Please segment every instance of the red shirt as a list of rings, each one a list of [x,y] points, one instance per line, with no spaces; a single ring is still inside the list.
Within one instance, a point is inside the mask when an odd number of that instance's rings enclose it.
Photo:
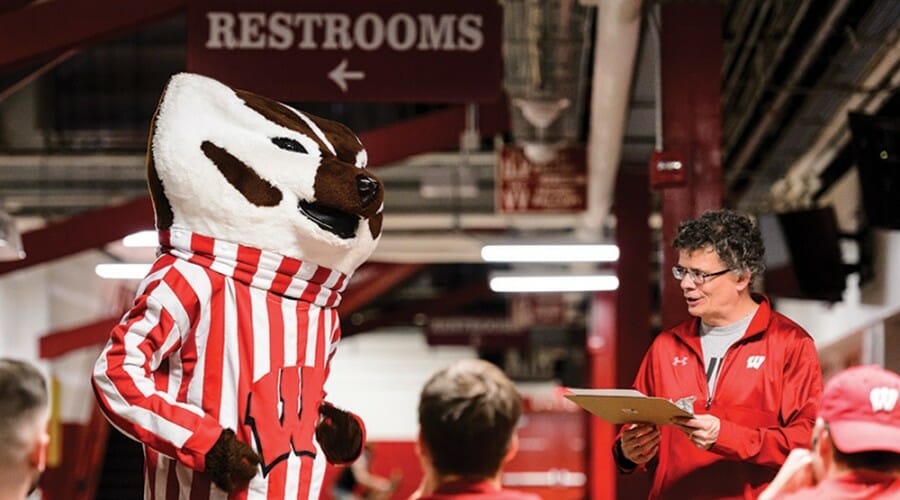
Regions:
[[[866,500],[870,499],[887,500],[900,500],[900,478],[893,476],[875,472],[865,471],[863,472],[852,472],[824,480],[814,487],[807,488],[790,494],[779,496],[778,499],[793,500]]]
[[[521,492],[499,488],[487,481],[473,483],[461,481],[454,481],[442,484],[433,494],[420,497],[419,500],[471,499],[514,500],[540,500],[540,496]]]
[[[699,334],[700,318],[689,320],[659,334],[645,356],[634,383],[636,389],[648,395],[676,400],[695,395],[694,414],[714,414],[722,422],[718,439],[709,451],[699,449],[682,433],[672,426],[660,426],[661,436],[660,449],[656,459],[648,465],[651,470],[655,462],[656,467],[650,498],[743,498],[761,490],[772,479],[792,448],[808,445],[822,389],[821,371],[813,339],[796,323],[772,310],[766,296],[753,295],[759,306],[745,334],[725,354],[713,395],[709,395]],[[625,463],[617,456],[618,465],[624,470]]]

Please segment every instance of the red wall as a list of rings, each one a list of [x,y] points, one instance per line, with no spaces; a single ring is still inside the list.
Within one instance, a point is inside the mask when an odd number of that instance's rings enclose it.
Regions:
[[[519,431],[520,451],[503,471],[519,477],[516,473],[533,473],[528,476],[553,478],[562,475],[585,474],[585,417],[581,411],[552,410],[548,411],[531,411],[524,414]],[[390,477],[396,472],[402,474],[401,484],[392,499],[405,499],[416,490],[421,480],[422,473],[415,451],[415,442],[397,441],[372,441],[372,470],[382,477]],[[585,487],[564,487],[559,485],[538,487],[513,486],[514,489],[539,494],[544,500],[570,500],[586,498]],[[330,489],[342,468],[328,466],[321,498],[325,500],[331,499]]]
[[[396,441],[369,441],[372,448],[371,463],[372,470],[377,474],[383,477],[390,478],[395,471],[402,475],[400,485],[392,498],[399,499],[406,499],[416,490],[422,478],[422,474],[418,459],[415,453],[414,442]],[[328,500],[332,498],[331,491],[331,486],[340,473],[342,468],[328,465],[324,481],[321,498],[323,500]]]

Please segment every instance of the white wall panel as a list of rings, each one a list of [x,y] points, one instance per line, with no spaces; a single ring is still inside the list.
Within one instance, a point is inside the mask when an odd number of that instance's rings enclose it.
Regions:
[[[361,416],[366,423],[368,440],[410,441],[415,439],[418,432],[417,413],[418,397],[423,385],[434,372],[456,360],[477,357],[474,349],[467,347],[432,347],[427,345],[422,331],[415,328],[387,330],[356,335],[342,340],[332,363],[331,374],[326,386],[329,401]]]

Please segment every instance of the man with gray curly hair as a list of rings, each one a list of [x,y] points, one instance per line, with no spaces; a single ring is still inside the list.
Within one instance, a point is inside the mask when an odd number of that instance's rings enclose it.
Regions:
[[[47,430],[49,411],[47,386],[43,377],[37,369],[27,362],[9,359],[0,359],[0,500],[23,499],[36,488],[38,480],[45,467],[49,436]]]
[[[695,416],[673,420],[672,425],[657,426],[639,423],[625,425],[612,451],[621,472],[656,466],[650,498],[739,498],[757,495],[773,477],[791,449],[806,442],[814,423],[822,385],[821,371],[813,340],[798,324],[772,310],[768,298],[751,292],[751,285],[764,271],[764,247],[760,231],[752,217],[722,208],[681,223],[672,246],[678,251],[678,262],[671,272],[681,287],[688,311],[694,318],[663,330],[648,349],[634,383],[634,388],[650,396],[686,401]]]

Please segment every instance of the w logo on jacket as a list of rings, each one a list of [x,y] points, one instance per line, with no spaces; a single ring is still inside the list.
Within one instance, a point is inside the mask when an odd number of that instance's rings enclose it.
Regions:
[[[759,369],[765,360],[766,356],[757,355],[747,357],[747,368]]]
[[[248,397],[246,423],[251,429],[256,442],[256,447],[263,460],[263,475],[267,475],[275,465],[287,459],[291,452],[297,456],[316,457],[316,449],[313,440],[322,390],[321,376],[311,367],[301,367],[296,366],[284,368],[268,373],[255,383]]]

